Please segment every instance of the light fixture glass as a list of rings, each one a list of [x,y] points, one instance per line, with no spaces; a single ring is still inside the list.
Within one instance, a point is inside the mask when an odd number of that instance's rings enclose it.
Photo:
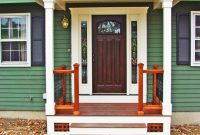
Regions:
[[[69,25],[69,21],[67,17],[65,16],[64,16],[61,23],[63,28],[67,29]]]

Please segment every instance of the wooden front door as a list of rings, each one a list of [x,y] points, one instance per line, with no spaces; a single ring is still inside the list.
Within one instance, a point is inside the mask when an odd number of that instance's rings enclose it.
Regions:
[[[93,67],[93,93],[117,93],[125,93],[126,91],[126,16],[124,15],[119,15],[115,16],[111,15],[102,16],[98,15],[96,15],[92,17],[92,23],[93,35],[92,39]]]

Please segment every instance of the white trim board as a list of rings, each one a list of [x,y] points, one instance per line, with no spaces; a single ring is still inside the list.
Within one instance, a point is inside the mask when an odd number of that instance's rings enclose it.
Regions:
[[[126,56],[127,54],[126,60],[126,64],[127,70],[126,74],[127,78],[127,82],[126,87],[127,95],[134,94],[138,94],[138,92],[137,88],[138,88],[137,84],[132,84],[131,81],[131,51],[130,53],[131,47],[131,21],[137,21],[138,26],[138,39],[137,37],[138,43],[138,54],[137,59],[138,57],[138,63],[144,63],[144,69],[148,68],[147,67],[147,13],[148,7],[97,7],[93,8],[70,8],[72,21],[71,35],[72,49],[72,65],[75,63],[81,63],[81,34],[80,36],[81,26],[80,28],[81,21],[87,21],[87,37],[88,43],[87,41],[88,51],[88,83],[86,84],[82,84],[80,79],[80,94],[87,94],[92,95],[92,15],[126,15]],[[147,77],[148,76],[144,75],[144,99],[146,99],[147,91]],[[81,68],[80,70],[80,77],[81,79]],[[72,78],[72,85],[73,83],[73,76]],[[72,88],[72,93],[74,90],[74,88]]]

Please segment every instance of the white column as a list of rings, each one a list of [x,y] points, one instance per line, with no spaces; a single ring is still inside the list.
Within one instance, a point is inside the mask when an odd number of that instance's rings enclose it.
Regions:
[[[46,115],[54,115],[55,113],[54,93],[54,77],[53,73],[54,65],[54,33],[53,31],[54,25],[53,21],[54,23],[54,0],[42,0],[44,1],[45,15],[45,52],[46,58],[45,56],[46,64],[46,102],[45,107]]]
[[[163,83],[163,110],[162,114],[165,115],[171,115],[172,113],[171,95],[171,59],[171,49],[172,45],[171,40],[171,28],[172,30],[171,23],[171,15],[172,1],[174,0],[164,0],[162,1],[163,13],[163,66],[164,70]]]
[[[79,25],[78,20],[78,15],[77,10],[72,8],[71,10],[70,8],[71,14],[71,55],[72,59],[71,57],[72,62],[70,63],[72,63],[71,67],[73,68],[71,69],[74,69],[73,64],[76,63],[80,63],[79,60],[79,52],[80,54],[78,44],[79,40],[77,40],[81,37],[78,36],[79,29],[78,31],[79,26],[78,28]],[[74,103],[74,86],[72,86],[72,100]],[[71,81],[72,83],[70,84],[74,84],[74,76],[71,77]]]

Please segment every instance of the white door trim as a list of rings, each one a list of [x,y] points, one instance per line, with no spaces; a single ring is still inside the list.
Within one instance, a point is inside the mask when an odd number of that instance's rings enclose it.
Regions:
[[[126,71],[127,83],[126,87],[127,89],[127,95],[134,94],[138,94],[137,85],[138,84],[132,84],[131,81],[131,27],[131,21],[137,21],[138,25],[138,40],[138,54],[137,59],[138,57],[138,63],[144,63],[144,67],[146,70],[147,66],[147,13],[148,7],[96,7],[92,8],[70,8],[72,21],[71,33],[72,53],[72,65],[75,63],[80,63],[81,65],[81,35],[80,33],[81,29],[80,25],[81,21],[87,21],[87,38],[88,54],[87,52],[88,58],[88,83],[86,84],[82,84],[81,78],[79,83],[80,85],[80,94],[87,94],[92,95],[92,15],[126,15],[126,30],[127,34],[126,37],[127,39],[126,44],[127,42],[126,49],[126,56],[127,54],[126,63],[127,63],[126,67],[127,73]],[[144,100],[146,99],[147,93],[147,79],[145,74],[144,76]],[[81,68],[80,70],[80,79],[81,77]],[[74,89],[72,86],[72,91],[73,93]],[[73,76],[72,78],[72,85],[73,83]]]

